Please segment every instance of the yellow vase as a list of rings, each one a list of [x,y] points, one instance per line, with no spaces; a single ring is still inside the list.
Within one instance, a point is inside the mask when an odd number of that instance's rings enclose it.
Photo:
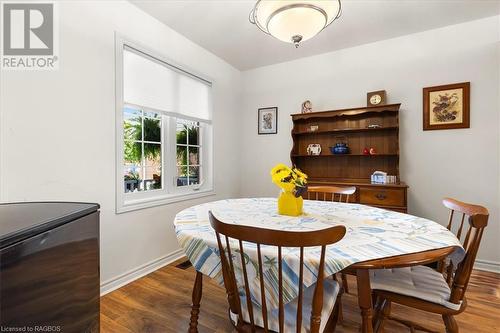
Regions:
[[[296,197],[292,192],[282,191],[279,196],[278,201],[278,213],[282,215],[293,216],[298,216],[302,214],[303,204],[303,198],[299,196],[300,197]]]

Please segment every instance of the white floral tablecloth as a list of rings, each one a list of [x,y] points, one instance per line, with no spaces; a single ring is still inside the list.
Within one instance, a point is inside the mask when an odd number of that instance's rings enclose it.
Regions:
[[[215,234],[208,221],[208,211],[211,210],[218,219],[224,222],[273,229],[293,231],[305,231],[322,229],[337,225],[344,225],[347,230],[345,237],[339,242],[327,247],[325,262],[325,274],[331,275],[352,264],[363,261],[453,246],[457,247],[450,258],[455,262],[461,261],[465,253],[458,239],[443,226],[430,220],[410,215],[362,205],[308,200],[304,200],[304,215],[297,217],[282,216],[277,213],[277,200],[273,198],[248,198],[223,200],[194,206],[179,212],[176,216],[174,224],[178,241],[196,270],[222,283],[222,271]],[[278,294],[278,280],[277,247],[261,246],[266,288],[266,301],[269,307],[277,306]],[[295,248],[282,248],[283,260],[284,301],[289,302],[298,296],[299,249]],[[260,284],[258,274],[256,245],[244,242],[245,259],[253,300],[256,304],[260,304]],[[308,287],[315,282],[319,263],[320,247],[304,249],[304,287]],[[236,273],[239,277],[241,264],[237,241],[230,244],[236,264]]]

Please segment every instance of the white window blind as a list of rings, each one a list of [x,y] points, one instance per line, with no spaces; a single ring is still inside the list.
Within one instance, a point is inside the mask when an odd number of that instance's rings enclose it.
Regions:
[[[207,81],[187,73],[168,64],[141,53],[130,48],[126,47],[123,51],[123,86],[124,102],[127,103],[144,106],[171,114],[186,117],[207,121],[211,121],[211,103],[210,96],[211,84]]]

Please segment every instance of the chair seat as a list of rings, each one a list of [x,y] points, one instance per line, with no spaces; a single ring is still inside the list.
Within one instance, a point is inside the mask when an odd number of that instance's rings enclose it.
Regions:
[[[323,305],[321,319],[320,332],[323,332],[326,325],[334,308],[337,296],[340,289],[338,283],[332,279],[326,279],[322,282],[324,287],[323,294]],[[314,291],[316,284],[314,284],[303,290],[302,327],[301,332],[310,333],[310,321]],[[296,322],[298,298],[284,305],[285,320],[284,323],[284,332],[296,332]],[[268,328],[273,331],[279,332],[279,321],[278,308],[268,311]],[[260,327],[264,327],[261,308],[253,303],[253,314],[255,324]],[[246,302],[246,298],[240,296],[241,305],[243,313],[243,318],[245,322],[250,323]],[[236,322],[237,316],[236,314],[231,313],[231,321]]]
[[[462,305],[449,302],[451,291],[442,274],[426,266],[415,266],[411,267],[391,269],[379,269],[370,271],[371,279],[371,288],[374,290],[381,290],[417,298],[426,301],[441,305],[453,310],[459,310]]]

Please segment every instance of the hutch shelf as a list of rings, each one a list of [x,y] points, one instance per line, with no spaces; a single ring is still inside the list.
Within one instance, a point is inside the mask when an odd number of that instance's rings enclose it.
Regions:
[[[293,146],[291,153],[291,162],[309,175],[309,185],[323,185],[356,186],[356,194],[350,197],[350,202],[360,203],[407,213],[407,185],[399,180],[399,114],[400,104],[390,104],[380,106],[355,108],[298,114],[292,114],[293,126],[292,132]],[[393,184],[372,184],[370,178],[371,174],[376,171],[383,171],[390,175],[396,175],[398,182]],[[338,142],[346,142],[350,150],[348,154],[332,154],[330,148]],[[307,150],[308,144],[321,144],[321,155],[308,155]],[[364,148],[374,148],[377,154],[371,155],[363,154]]]

